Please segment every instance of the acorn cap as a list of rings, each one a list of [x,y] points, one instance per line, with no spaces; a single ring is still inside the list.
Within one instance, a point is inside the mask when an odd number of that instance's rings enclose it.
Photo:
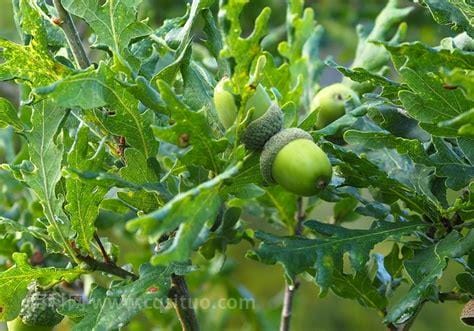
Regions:
[[[269,139],[265,145],[260,157],[260,167],[261,173],[265,181],[270,184],[275,182],[272,175],[272,167],[275,159],[280,150],[289,143],[294,140],[299,139],[305,139],[313,141],[312,136],[304,130],[297,128],[288,128],[276,134]]]
[[[461,321],[467,325],[472,326],[474,326],[474,299],[471,299],[464,307],[460,317]]]
[[[28,294],[22,301],[19,316],[24,324],[35,326],[54,326],[58,324],[63,320],[64,316],[55,311],[63,304],[63,298],[60,292],[52,289],[48,290],[41,290],[35,285],[30,288]]]
[[[283,112],[276,103],[272,103],[268,109],[262,116],[251,122],[249,124],[246,129],[242,135],[241,139],[247,148],[251,150],[261,150],[265,144],[270,138],[281,130],[283,126]]]

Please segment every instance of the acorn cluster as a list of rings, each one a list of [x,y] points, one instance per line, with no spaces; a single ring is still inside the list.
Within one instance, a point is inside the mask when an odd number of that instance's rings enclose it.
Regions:
[[[278,184],[289,191],[302,196],[311,196],[317,194],[328,185],[332,176],[332,167],[328,157],[314,141],[310,134],[300,128],[290,128],[284,129],[284,113],[276,102],[272,100],[264,87],[259,83],[243,107],[247,118],[245,130],[239,137],[247,149],[261,152],[260,161],[260,170],[265,181],[270,184]],[[360,103],[357,94],[349,88],[341,84],[335,84],[321,90],[314,98],[312,104],[312,111],[318,112],[315,128],[321,128],[329,124],[344,114],[346,102]],[[224,78],[217,85],[214,92],[214,104],[220,121],[225,129],[232,127],[237,119],[239,110],[236,105],[231,83],[228,78]]]

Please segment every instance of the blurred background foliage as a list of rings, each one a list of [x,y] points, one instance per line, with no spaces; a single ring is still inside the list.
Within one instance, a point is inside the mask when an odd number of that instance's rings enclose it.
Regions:
[[[255,309],[225,309],[209,308],[199,310],[199,317],[203,324],[203,330],[276,330],[278,326],[284,285],[283,271],[280,266],[267,266],[246,258],[244,253],[252,247],[248,242],[231,247],[226,256],[208,262],[196,256],[197,262],[210,265],[208,269],[204,267],[188,276],[192,293],[197,298],[206,298],[215,304],[220,297],[255,298]],[[358,305],[353,301],[344,300],[330,293],[326,298],[318,298],[318,288],[310,281],[303,280],[296,296],[293,319],[293,330],[316,330],[320,331],[347,330],[384,330],[381,319],[375,312]],[[325,30],[320,52],[323,58],[332,57],[339,63],[349,64],[355,51],[357,37],[355,28],[357,24],[371,25],[374,18],[386,3],[381,0],[308,0],[305,4],[314,8],[317,20]],[[127,215],[101,213],[97,226],[121,248],[121,259],[137,266],[147,260],[151,253],[145,244],[141,250],[131,235],[122,231]],[[470,330],[458,320],[462,305],[453,302],[438,305],[427,303],[413,326],[412,331],[443,331]],[[408,20],[408,41],[419,40],[431,46],[437,45],[442,38],[454,35],[448,28],[435,24],[426,8],[417,7]],[[264,6],[272,7],[271,32],[277,38],[285,29],[286,2],[282,0],[250,0],[241,18],[247,34],[252,30],[254,20]],[[157,28],[165,19],[184,15],[186,0],[144,0],[140,16],[150,18],[149,24]],[[126,328],[130,330],[151,330],[153,325],[159,325],[168,330],[179,330],[173,310],[158,315],[155,311],[145,311]],[[0,37],[15,40],[19,40],[14,24],[11,0],[0,0]],[[15,181],[0,171],[0,179],[3,189],[0,193],[0,206],[10,206],[15,200],[15,194],[22,189]],[[11,140],[13,136],[8,129],[0,130],[0,163],[8,162],[13,156]],[[333,214],[333,206],[326,203],[321,205],[311,217],[323,221],[329,221]],[[7,83],[0,83],[0,96],[8,98],[18,105],[18,94],[14,86]],[[455,266],[450,266],[441,285],[450,288],[454,285]],[[340,79],[336,72],[328,69],[323,76],[322,86]],[[277,226],[268,224],[263,220],[253,220],[250,227],[278,230]],[[0,242],[0,259],[9,256],[10,252],[4,251]],[[391,242],[376,248],[382,251],[390,250]],[[358,222],[357,227],[369,227],[363,220]]]

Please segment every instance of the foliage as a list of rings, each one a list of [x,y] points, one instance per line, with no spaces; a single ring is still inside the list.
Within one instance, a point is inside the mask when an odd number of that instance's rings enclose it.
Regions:
[[[157,29],[138,16],[140,1],[54,1],[54,7],[41,0],[12,1],[22,44],[0,38],[0,80],[16,82],[21,92],[20,104],[0,98],[0,161],[0,256],[0,321],[15,320],[30,283],[36,282],[41,288],[79,286],[83,300],[68,299],[59,311],[78,330],[113,330],[143,318],[166,327],[177,323],[147,315],[151,303],[158,302],[154,312],[172,301],[184,329],[197,329],[191,313],[178,301],[189,294],[182,279],[198,267],[215,266],[226,257],[228,247],[248,240],[253,246],[246,256],[266,264],[282,263],[288,284],[294,284],[299,276],[314,279],[322,297],[330,291],[379,312],[386,327],[409,327],[425,302],[443,302],[447,297],[462,301],[473,297],[474,266],[474,79],[474,49],[459,48],[459,39],[446,37],[435,48],[418,41],[405,42],[408,26],[403,22],[414,8],[389,0],[370,30],[358,27],[359,44],[351,66],[346,67],[319,56],[323,26],[315,22],[313,9],[304,7],[304,0],[287,0],[284,41],[272,40],[271,8],[262,9],[247,37],[241,19],[249,0],[191,0],[185,15],[166,20]],[[284,128],[299,127],[307,131],[330,158],[334,174],[330,185],[316,197],[302,198],[266,183],[260,173],[258,152],[246,150],[241,139],[251,117],[245,105],[259,85],[284,112]],[[310,101],[320,88],[323,67],[336,68],[346,77],[341,82],[357,92],[362,104],[346,108],[344,115],[325,127],[316,129]],[[464,1],[421,1],[437,23],[449,25],[464,38],[474,37],[473,6]],[[214,86],[226,76],[238,112],[234,124],[225,129],[220,125],[213,101]],[[439,282],[449,264],[458,264],[457,287],[445,289]],[[321,202],[334,204],[332,224],[312,219]],[[91,30],[91,44],[79,43],[71,13]],[[133,259],[123,253],[124,240],[131,241],[137,255]],[[221,279],[231,297],[243,296],[230,281]],[[387,253],[377,249],[382,245],[391,247]]]

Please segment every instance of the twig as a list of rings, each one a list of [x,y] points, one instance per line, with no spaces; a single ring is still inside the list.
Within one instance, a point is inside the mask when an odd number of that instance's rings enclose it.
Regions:
[[[457,301],[465,299],[469,296],[466,294],[455,292],[442,292],[438,294],[438,299],[439,297],[440,302],[451,301]]]
[[[99,236],[98,235],[96,231],[94,234],[94,238],[98,245],[105,262],[105,263],[109,264],[113,263],[110,259],[101,241]]]
[[[281,316],[280,331],[290,331],[290,325],[292,313],[294,295],[299,286],[299,282],[294,279],[292,284],[287,283],[285,289],[283,306]]]
[[[71,16],[66,10],[61,3],[61,0],[53,0],[54,5],[58,13],[59,18],[61,22],[60,24],[66,36],[66,38],[73,54],[75,60],[78,66],[82,69],[89,67],[91,63],[90,62],[81,40]]]
[[[93,270],[101,271],[113,275],[117,276],[124,279],[131,279],[134,281],[138,279],[138,276],[133,273],[121,268],[114,263],[107,263],[99,261],[90,256],[76,255],[77,259],[85,263]]]
[[[303,230],[303,222],[306,216],[303,204],[303,198],[299,197],[297,201],[297,208],[296,219],[295,232],[295,236],[299,236],[302,234]]]
[[[280,331],[289,331],[292,313],[293,303],[295,293],[299,286],[299,283],[295,276],[292,280],[292,284],[289,284],[288,281],[286,283],[284,297],[283,305],[281,315],[280,327]],[[296,222],[294,230],[294,235],[299,236],[303,233],[303,226],[302,224],[305,218],[305,213],[303,203],[303,198],[299,197],[297,201],[297,211],[295,217]]]
[[[183,331],[199,331],[199,326],[193,306],[192,302],[186,282],[183,276],[172,274],[172,286],[169,292],[168,296],[172,301],[181,324]]]

